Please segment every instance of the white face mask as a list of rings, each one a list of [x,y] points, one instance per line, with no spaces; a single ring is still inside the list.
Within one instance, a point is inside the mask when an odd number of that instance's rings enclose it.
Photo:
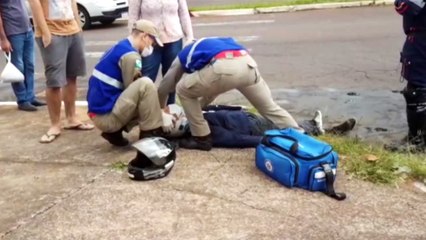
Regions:
[[[154,48],[151,46],[147,47],[146,46],[143,50],[141,55],[143,56],[141,57],[146,57],[151,55],[153,52]]]

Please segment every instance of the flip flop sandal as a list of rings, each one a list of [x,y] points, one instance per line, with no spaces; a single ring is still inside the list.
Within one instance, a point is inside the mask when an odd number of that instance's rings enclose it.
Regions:
[[[64,127],[65,130],[69,130],[84,131],[93,130],[95,128],[94,125],[86,123],[82,123],[74,126],[68,126]]]
[[[45,133],[41,138],[39,142],[45,144],[50,143],[57,139],[60,135],[60,133],[54,134]]]

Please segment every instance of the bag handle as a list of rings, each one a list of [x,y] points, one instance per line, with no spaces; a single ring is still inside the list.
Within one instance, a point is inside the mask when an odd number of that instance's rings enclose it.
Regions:
[[[264,141],[265,145],[270,146],[276,144],[272,144],[270,140],[273,137],[277,137],[292,141],[293,142],[294,142],[290,148],[290,152],[295,155],[297,155],[296,154],[298,150],[299,146],[298,140],[292,137],[280,135],[267,135],[264,137]]]
[[[341,201],[347,198],[345,193],[336,193],[334,187],[334,175],[331,166],[327,163],[322,163],[321,166],[323,169],[325,173],[326,177],[326,190],[325,194],[336,200]]]
[[[9,51],[6,55],[6,52],[4,52],[4,55],[8,63],[9,61],[10,63],[11,58],[11,54]]]

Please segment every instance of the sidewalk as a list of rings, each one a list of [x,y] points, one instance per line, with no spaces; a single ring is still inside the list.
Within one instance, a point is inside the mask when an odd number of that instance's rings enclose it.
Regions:
[[[99,132],[79,132],[63,131],[61,138],[49,145],[42,145],[37,142],[47,127],[47,109],[34,113],[17,112],[14,107],[0,107],[0,147],[0,213],[0,239],[203,239],[420,239],[426,236],[426,209],[425,194],[409,190],[378,186],[351,179],[341,172],[337,184],[337,189],[347,193],[348,199],[342,202],[337,202],[320,193],[312,193],[301,190],[289,190],[268,179],[254,167],[253,150],[229,150],[219,149],[209,152],[179,150],[177,163],[171,174],[166,179],[149,182],[134,182],[128,179],[124,171],[110,167],[112,163],[129,161],[135,154],[131,149],[114,149],[99,137]],[[85,108],[78,108],[79,115],[85,116]],[[131,140],[136,140],[136,131],[131,134]]]
[[[247,15],[262,14],[281,13],[302,11],[326,9],[332,9],[347,8],[360,7],[375,6],[394,5],[394,0],[338,0],[325,0],[311,1],[307,0],[269,1],[244,0],[240,1],[228,2],[218,1],[215,3],[197,5],[199,4],[189,5],[191,11],[191,15],[195,17],[220,16],[232,16]]]

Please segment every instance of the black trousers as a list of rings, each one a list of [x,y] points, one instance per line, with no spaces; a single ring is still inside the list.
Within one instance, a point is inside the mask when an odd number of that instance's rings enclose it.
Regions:
[[[408,138],[411,142],[417,144],[426,142],[426,88],[408,83],[406,87],[403,92],[404,97],[406,102],[406,108],[407,120],[409,129]]]

